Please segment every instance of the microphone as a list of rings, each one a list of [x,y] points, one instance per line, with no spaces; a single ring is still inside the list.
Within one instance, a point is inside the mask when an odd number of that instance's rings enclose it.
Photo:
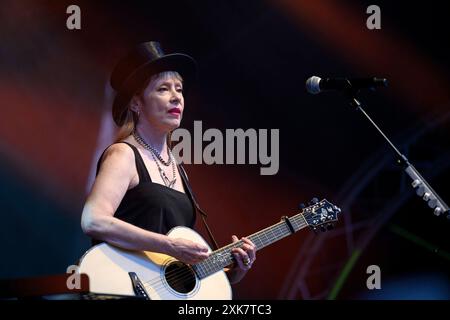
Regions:
[[[388,83],[387,79],[383,78],[378,78],[374,77],[368,78],[322,78],[315,76],[313,76],[306,80],[306,91],[312,94],[317,94],[324,91],[328,91],[332,90],[339,91],[357,91],[365,88],[374,90],[378,87],[387,87]]]

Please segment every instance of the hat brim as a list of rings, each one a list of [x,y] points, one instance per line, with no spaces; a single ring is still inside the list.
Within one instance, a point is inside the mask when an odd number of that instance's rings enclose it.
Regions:
[[[121,88],[115,96],[112,108],[113,119],[118,126],[122,126],[124,123],[128,105],[133,96],[140,87],[153,75],[166,71],[175,71],[179,73],[183,79],[183,88],[185,92],[189,89],[189,87],[195,79],[197,74],[197,66],[195,60],[191,57],[185,54],[177,53],[169,54],[142,65],[125,80]]]

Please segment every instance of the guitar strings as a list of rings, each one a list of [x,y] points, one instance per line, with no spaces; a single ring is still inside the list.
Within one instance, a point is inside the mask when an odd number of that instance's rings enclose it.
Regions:
[[[179,270],[170,271],[166,274],[165,278],[167,282],[176,282],[183,281],[189,279],[192,275],[191,271],[186,269],[177,269]],[[160,278],[156,278],[142,283],[145,284],[154,285],[155,290],[165,285],[158,279]],[[227,255],[231,255],[231,250],[223,250],[221,249],[222,252],[226,252]],[[209,270],[207,269],[202,272],[207,273],[213,270]],[[220,250],[213,252],[213,254],[220,252],[218,251]],[[193,266],[197,266],[200,264],[196,264]],[[195,271],[194,274],[196,274]]]
[[[188,279],[192,276],[191,270],[185,269],[176,269],[178,270],[169,271],[165,276],[166,281],[171,283],[175,282],[179,283]],[[150,280],[142,283],[145,285],[150,286],[150,288],[156,291],[164,287],[166,285],[161,282],[159,278],[155,278]],[[227,247],[231,245],[241,244],[243,242],[241,241],[238,242],[229,244],[229,245],[212,253],[215,254],[221,251],[228,251],[227,254],[231,254],[230,250]],[[275,235],[280,229],[285,227],[285,224],[280,224],[271,232]],[[308,224],[299,220],[299,228],[303,227]],[[300,217],[308,217],[312,214],[307,212],[306,214],[300,215]],[[212,270],[204,270],[207,272]]]
[[[175,270],[168,273],[167,274],[165,278],[171,281],[177,281],[186,280],[193,275],[189,272],[185,272],[188,270],[184,269],[177,269],[179,270]],[[156,278],[149,281],[143,283],[149,285],[155,284],[152,288],[155,290],[158,290],[165,285],[161,281],[157,278]],[[272,233],[275,233],[281,230],[279,228],[285,226],[283,224],[276,226],[276,229],[272,230]],[[300,228],[305,226],[306,224],[301,221],[298,223],[300,224]],[[308,217],[311,214],[306,214],[304,215]],[[227,246],[229,246],[237,243],[233,243]],[[227,247],[225,247],[220,250],[224,251],[226,250],[222,250]],[[228,255],[231,252],[227,252]]]
[[[177,275],[178,274],[186,274],[186,272],[181,269],[182,270],[178,269],[176,270],[170,271],[166,274],[165,278],[170,280],[174,279]],[[213,255],[220,253],[226,253],[228,256],[230,253],[230,248],[227,248],[228,246],[222,248],[211,253],[210,257]],[[199,271],[205,273],[209,272],[208,268],[203,268]],[[238,247],[238,245],[244,243],[241,241],[232,244]],[[205,262],[207,260],[205,260],[201,262],[191,266],[199,266],[200,264]],[[153,280],[154,279],[145,282],[143,282],[147,284],[152,282]],[[159,282],[159,278],[158,280],[157,278],[155,282]]]
[[[192,274],[190,270],[182,269],[176,269],[178,270],[171,271],[166,274],[165,278],[167,282],[178,282],[184,280],[186,280],[190,278]],[[146,284],[154,285],[155,290],[165,285],[158,279],[160,278],[156,278],[145,282],[143,283]],[[219,252],[226,253],[227,255],[231,255],[230,250],[227,248],[223,248],[221,249],[216,251],[211,254],[216,254]],[[205,271],[205,269],[200,270],[200,272],[207,273],[213,269],[209,270],[208,269],[207,267]],[[197,266],[200,264],[197,264],[193,266]],[[242,241],[239,242],[242,243]],[[196,274],[195,271],[194,274]],[[233,243],[236,244],[238,243]]]
[[[170,279],[170,281],[174,281],[176,287],[176,283],[182,283],[192,277],[192,274],[185,269],[183,270],[172,271],[170,277],[168,274],[167,279]],[[162,282],[158,279],[156,279],[155,278],[156,282],[153,286],[149,283],[154,281],[149,281],[145,282],[145,287],[151,289],[152,289],[157,292],[165,287],[165,283]],[[280,225],[279,227],[278,225],[277,230],[274,230],[275,232],[280,230]]]
[[[187,280],[192,275],[190,272],[186,272],[186,269],[179,269],[167,273],[166,277],[166,281],[170,280],[170,282],[175,281]],[[143,283],[144,284],[149,285],[155,290],[158,290],[164,287],[164,283],[161,283],[160,279],[156,278],[151,280],[150,280]],[[284,225],[282,224],[275,228],[272,233],[279,231]],[[300,221],[300,228],[306,226],[304,225],[307,225]],[[230,254],[230,251],[226,253]],[[233,243],[231,244],[235,244],[237,243]],[[152,284],[155,286],[151,286]],[[309,213],[308,216],[310,215]]]
[[[222,253],[226,253],[227,255],[231,255],[231,249],[238,246],[244,242],[241,241],[237,241],[239,242],[232,243],[212,253],[216,254],[220,252]],[[177,269],[168,273],[167,272],[166,278],[171,280],[175,279],[177,275],[190,275],[190,273],[186,273],[185,271]],[[278,232],[285,225],[278,225],[273,231],[274,234]],[[152,282],[152,280],[145,282],[146,284]],[[212,271],[207,269],[203,271],[207,272]],[[158,278],[156,282],[160,282]]]

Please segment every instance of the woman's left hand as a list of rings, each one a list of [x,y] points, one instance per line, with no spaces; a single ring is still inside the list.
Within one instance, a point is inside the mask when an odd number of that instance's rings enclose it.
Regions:
[[[243,243],[240,247],[231,249],[236,261],[235,268],[234,272],[245,273],[249,270],[256,259],[256,247],[252,241],[245,237],[241,239]],[[234,234],[232,237],[233,243],[240,241]]]

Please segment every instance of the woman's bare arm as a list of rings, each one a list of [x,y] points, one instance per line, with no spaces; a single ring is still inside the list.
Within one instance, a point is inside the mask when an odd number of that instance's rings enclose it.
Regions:
[[[114,144],[105,151],[102,164],[93,186],[92,190],[87,199],[83,210],[81,224],[83,231],[92,238],[98,239],[129,250],[143,250],[164,253],[173,256],[186,263],[195,263],[202,260],[208,256],[206,247],[184,239],[174,239],[164,235],[148,231],[116,218],[114,214],[127,190],[128,190],[136,176],[134,153],[126,144]]]

